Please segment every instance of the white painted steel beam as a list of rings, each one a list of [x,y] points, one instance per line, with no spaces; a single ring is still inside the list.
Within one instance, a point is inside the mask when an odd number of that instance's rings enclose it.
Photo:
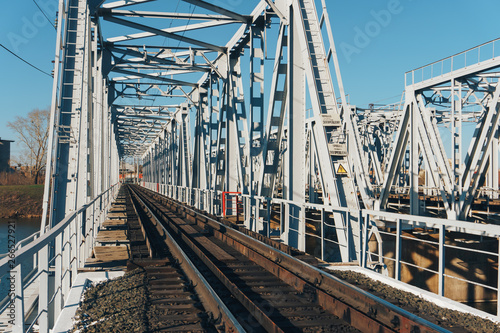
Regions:
[[[448,218],[469,219],[473,200],[490,188],[492,198],[498,197],[499,81],[500,60],[497,56],[427,78],[423,72],[445,62],[437,62],[406,73],[405,106],[394,105],[387,109],[361,109],[349,104],[344,90],[326,0],[317,8],[314,0],[261,0],[250,14],[240,13],[204,0],[182,0],[203,10],[201,14],[175,13],[170,2],[157,2],[158,10],[151,10],[150,0],[133,0],[104,3],[73,0],[61,0],[61,14],[51,123],[53,127],[48,182],[52,182],[51,207],[48,194],[44,200],[44,211],[50,212],[51,227],[118,181],[120,158],[142,159],[144,180],[151,187],[199,207],[206,204],[211,212],[219,214],[223,191],[240,192],[245,199],[245,225],[256,231],[269,234],[272,200],[280,201],[280,226],[277,232],[283,241],[302,250],[315,251],[306,244],[317,244],[325,258],[325,241],[334,241],[335,260],[367,262],[363,236],[373,236],[381,240],[374,219],[362,226],[361,206],[378,211],[388,209],[390,195],[404,191],[410,199],[409,212],[415,215],[425,213],[421,194],[439,194]],[[59,272],[76,269],[67,265],[71,253],[67,250],[56,261],[60,290],[54,302],[58,313],[71,282]],[[313,239],[307,223],[312,205],[322,205],[320,240]],[[463,125],[467,120],[478,124],[465,156]],[[82,239],[98,220],[96,209],[85,218],[81,217]],[[207,38],[198,37],[226,26],[237,30],[228,40],[215,34]],[[443,143],[443,126],[449,126],[452,133],[450,157]],[[102,34],[102,21],[116,23],[113,38]],[[44,254],[39,267],[46,267],[50,254]],[[59,246],[68,242],[64,233],[57,237]],[[46,308],[46,298],[40,297],[41,307]],[[43,313],[41,320],[45,328],[47,316]],[[164,28],[174,21],[182,25]],[[118,9],[134,5],[132,10]]]

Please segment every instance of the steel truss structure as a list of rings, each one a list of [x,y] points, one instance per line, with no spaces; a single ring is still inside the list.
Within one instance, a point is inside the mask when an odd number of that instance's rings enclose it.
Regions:
[[[439,229],[439,294],[444,295],[445,257],[445,231],[499,238],[499,227],[470,223],[472,203],[480,196],[498,199],[499,97],[500,40],[496,40],[406,73],[404,103],[364,110],[349,104],[345,94],[325,0],[257,0],[253,9],[241,2],[241,10],[201,0],[158,1],[150,0],[59,0],[59,6],[46,180],[40,239],[18,251],[23,259],[35,254],[38,258],[37,275],[40,286],[37,320],[41,332],[47,332],[60,311],[79,268],[91,251],[97,228],[103,220],[118,184],[120,161],[140,161],[143,175],[142,185],[215,214],[222,214],[221,207],[238,211],[238,202],[222,203],[227,192],[242,197],[244,222],[249,229],[281,238],[285,242],[330,261],[357,261],[364,267],[384,266],[380,225],[394,229],[396,241],[394,278],[400,278],[402,228],[421,227]],[[422,195],[439,196],[447,219],[423,217]],[[387,212],[394,193],[402,193],[409,197],[409,216]],[[271,230],[271,219],[279,209],[278,229]],[[25,317],[18,316],[16,330],[23,332]],[[21,266],[15,272],[22,292]],[[54,270],[53,287],[49,288],[49,270]],[[0,271],[7,272],[7,257],[0,265]],[[22,295],[15,300],[21,310],[24,306]],[[375,239],[377,252],[367,245]]]
[[[52,189],[50,215],[50,226],[54,225],[77,208],[90,201],[118,181],[118,147],[114,135],[117,125],[112,120],[112,115],[109,109],[110,100],[105,68],[107,66],[104,53],[98,46],[98,25],[92,20],[89,7],[85,2],[73,0],[66,3],[61,2],[59,9],[59,21],[56,54],[56,62],[61,64],[54,69],[54,82],[51,118],[52,131],[49,145],[52,149],[48,162],[48,169],[46,183],[52,182]]]
[[[467,220],[471,215],[471,206],[474,200],[480,196],[486,196],[490,199],[498,199],[498,141],[499,75],[500,59],[494,49],[500,42],[495,40],[406,73],[405,77],[406,83],[404,108],[390,158],[385,170],[385,175],[377,205],[382,208],[387,208],[389,194],[394,192],[395,185],[400,188],[405,187],[410,199],[410,214],[417,215],[425,213],[420,201],[419,194],[426,193],[439,196],[444,204],[445,218]],[[473,124],[474,128],[467,128],[467,123]],[[445,139],[449,144],[448,150],[445,144]]]
[[[272,199],[287,201],[280,211],[279,238],[305,251],[307,222],[311,214],[305,205],[317,204],[335,208],[329,216],[339,261],[360,261],[362,232],[360,209],[383,210],[388,209],[390,195],[404,191],[410,198],[410,215],[422,214],[420,193],[440,195],[449,219],[468,219],[473,200],[483,193],[498,198],[498,72],[500,58],[495,58],[495,41],[407,73],[403,107],[393,105],[379,108],[361,109],[349,104],[345,94],[325,0],[260,0],[248,14],[240,14],[239,10],[201,0],[182,0],[177,3],[146,0],[102,1],[60,0],[59,20],[52,113],[52,153],[48,163],[47,184],[51,183],[51,194],[46,192],[44,210],[51,213],[49,226],[53,226],[78,207],[88,202],[118,181],[119,160],[140,161],[144,183],[168,194],[183,188],[183,199],[216,214],[224,192],[235,192],[245,196],[245,224],[254,230],[273,233],[261,220],[271,220]],[[477,123],[467,154],[462,153],[462,141],[468,140],[462,129],[466,120]],[[446,153],[444,127],[451,135],[451,151]],[[370,229],[377,237],[376,219],[372,219]],[[418,183],[422,172],[426,183]],[[461,56],[466,59],[460,67]]]
[[[319,15],[314,0],[293,1],[260,1],[249,15],[241,15],[231,10],[203,1],[185,1],[203,12],[199,14],[142,11],[138,6],[150,1],[133,1],[106,3],[95,11],[96,17],[119,26],[134,29],[134,33],[106,39],[101,46],[112,56],[111,73],[121,74],[111,79],[110,85],[114,87],[115,97],[150,99],[160,104],[154,108],[112,104],[118,130],[119,151],[124,155],[142,157],[145,182],[219,191],[238,192],[253,198],[279,196],[295,203],[288,212],[290,229],[282,230],[282,239],[304,250],[305,240],[304,234],[288,231],[304,229],[305,210],[300,207],[307,201],[359,209],[357,190],[361,190],[365,206],[373,207],[372,186],[368,179],[361,141],[357,138],[356,109],[347,104],[343,88],[328,15],[324,0]],[[212,28],[236,24],[237,30],[228,41],[210,41],[192,37],[189,31],[197,30],[197,35],[209,35]],[[348,223],[356,230],[357,217],[353,214],[348,222],[342,214],[335,214],[338,242],[345,244],[353,239],[346,231]],[[166,28],[151,23],[153,17],[163,22],[174,21],[187,24]],[[355,257],[360,244],[353,244],[350,254],[342,247],[344,260]],[[161,104],[168,97],[170,101],[184,99],[174,107]],[[158,36],[163,38],[163,44],[177,41],[177,46],[158,46]],[[266,215],[256,208],[246,216]],[[133,4],[134,10],[120,9]]]
[[[117,141],[115,137],[116,125],[113,121],[109,106],[111,103],[106,68],[110,69],[104,52],[99,46],[99,27],[91,14],[92,9],[86,1],[71,0],[59,2],[57,34],[53,85],[46,174],[43,204],[43,211],[40,234],[46,240],[49,229],[60,229],[62,221],[73,220],[70,227],[63,232],[49,245],[43,246],[38,255],[38,263],[40,291],[38,302],[39,315],[38,320],[40,331],[47,331],[51,324],[48,317],[57,317],[60,312],[77,272],[77,268],[83,266],[85,258],[91,253],[93,238],[108,206],[110,189],[119,182],[119,158]],[[55,271],[54,284],[57,288],[49,300],[49,269]],[[24,328],[24,318],[21,314],[17,329]]]

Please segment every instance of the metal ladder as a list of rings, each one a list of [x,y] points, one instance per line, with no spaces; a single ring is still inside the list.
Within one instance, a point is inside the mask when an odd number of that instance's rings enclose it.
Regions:
[[[185,186],[189,186],[190,182],[189,178],[191,165],[192,165],[190,152],[188,135],[189,131],[188,124],[188,110],[187,106],[181,106],[181,128],[182,146],[179,150],[180,155],[179,162],[181,166],[179,185]]]
[[[307,45],[313,70],[314,80],[321,107],[322,113],[331,114],[338,114],[338,111],[335,94],[329,70],[327,63],[326,54],[323,43],[316,10],[314,2],[310,0],[299,0],[300,4],[306,36]]]
[[[234,75],[231,75],[232,85],[232,93],[233,103],[232,101],[238,141],[238,145],[241,167],[241,174],[243,187],[239,190],[245,194],[249,194],[248,189],[249,187],[248,180],[251,169],[250,156],[247,156],[247,149],[242,148],[246,145],[252,146],[252,139],[249,135],[247,126],[248,120],[247,121],[246,107],[244,101],[244,94],[240,63],[239,60],[233,68]],[[240,142],[244,138],[246,142]],[[239,124],[243,124],[240,128]]]
[[[270,99],[266,131],[262,149],[260,172],[257,179],[259,183],[257,195],[267,197],[273,197],[277,174],[279,179],[281,178],[278,173],[278,169],[282,140],[286,106],[287,92],[287,65],[282,55],[286,53],[287,43],[287,34],[284,26],[282,26],[279,37],[278,45],[275,57],[276,61],[272,79],[273,83],[271,88]],[[278,86],[278,82],[282,82],[282,86]],[[280,110],[277,109],[280,104]]]
[[[316,8],[313,0],[297,0],[300,5],[302,18],[304,26],[306,41],[313,73],[315,86],[322,116],[325,114],[335,118],[339,118],[340,114],[336,99],[321,32]],[[353,242],[354,248],[350,247],[348,255],[345,251],[343,257],[343,262],[353,257],[358,253],[360,245],[359,241],[359,222],[357,216],[350,216],[348,221],[343,218],[340,214],[334,214],[334,218],[337,229],[337,233],[340,243],[344,242],[347,244]],[[329,198],[334,206],[340,206],[355,209],[359,208],[358,196],[354,186],[353,175],[345,176],[337,176],[334,180],[336,189],[335,194],[336,198]],[[321,116],[316,120],[319,122],[327,135],[328,140],[328,144],[345,144],[345,137],[341,128],[341,123],[335,122],[324,124]],[[333,164],[334,169],[336,164],[341,165],[347,170],[351,170],[347,156],[336,156],[331,154],[329,162]],[[344,118],[343,122],[349,122],[351,119],[345,119],[351,115],[347,113],[351,110],[344,110]],[[346,228],[349,224],[351,228]],[[324,198],[326,203],[328,199]],[[352,237],[356,234],[358,237]]]

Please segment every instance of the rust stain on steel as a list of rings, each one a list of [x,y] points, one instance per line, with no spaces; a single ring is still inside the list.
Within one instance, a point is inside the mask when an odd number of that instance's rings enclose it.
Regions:
[[[167,223],[199,257],[207,266],[231,292],[235,297],[255,318],[268,332],[285,333],[275,323],[232,282],[226,276],[208,257],[190,238],[188,235],[175,225],[174,219],[178,219],[171,214],[165,213],[156,207],[154,207],[155,212],[163,218],[165,223]]]
[[[364,332],[435,332],[435,330],[406,317],[379,303],[374,299],[365,295],[363,291],[323,272],[318,271],[294,258],[278,252],[283,247],[271,245],[273,249],[250,237],[248,232],[243,232],[245,236],[234,230],[229,221],[219,222],[195,214],[191,210],[181,206],[173,200],[167,198],[164,203],[171,210],[194,223],[205,223],[213,229],[216,236],[288,284],[301,291],[307,288],[314,288],[318,300],[321,306]],[[291,250],[288,246],[286,253],[290,254]],[[183,238],[188,238],[179,231]],[[235,229],[240,229],[237,225]],[[173,227],[172,223],[168,223]]]

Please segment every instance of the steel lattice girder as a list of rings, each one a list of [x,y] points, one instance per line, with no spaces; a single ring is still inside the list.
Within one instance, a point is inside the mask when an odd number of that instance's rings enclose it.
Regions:
[[[418,172],[424,165],[429,175],[426,181],[438,188],[450,217],[465,216],[472,200],[481,184],[481,178],[472,174],[477,170],[487,170],[489,164],[496,166],[497,143],[496,122],[497,79],[491,69],[496,68],[498,60],[488,60],[477,65],[474,73],[461,69],[424,82],[416,82],[414,72],[406,90],[404,108],[400,111],[395,105],[390,111],[362,110],[347,104],[325,1],[318,12],[314,0],[263,0],[248,14],[241,14],[201,0],[183,0],[182,12],[174,13],[170,4],[150,1],[120,1],[91,6],[92,10],[85,9],[92,32],[86,37],[98,56],[100,67],[90,65],[93,77],[100,71],[103,77],[99,84],[106,90],[105,107],[109,104],[112,129],[121,156],[142,157],[147,181],[215,190],[239,191],[250,196],[274,197],[282,190],[282,197],[295,202],[298,209],[292,208],[282,231],[285,239],[296,239],[295,246],[305,249],[305,211],[299,207],[307,200],[355,210],[360,207],[359,200],[368,208],[386,207],[389,194],[398,175],[410,189],[412,213],[418,214]],[[434,109],[429,106],[449,103],[451,95],[483,108],[470,113],[469,117],[481,117],[482,123],[472,141],[464,173],[460,177],[457,163],[449,165],[438,125],[449,121],[457,135],[458,123],[465,119],[458,107],[450,116],[442,107]],[[344,261],[355,259],[359,250],[357,216],[334,214],[338,241],[346,246],[340,249]],[[61,139],[69,145],[74,132],[70,124],[63,121],[57,128]],[[211,34],[212,29],[233,29],[233,34]],[[113,36],[106,39],[102,32],[113,31]],[[322,192],[322,197],[315,195],[313,186]],[[495,183],[495,176],[488,176],[489,184]],[[382,190],[379,199],[376,193],[379,186]]]
[[[318,172],[325,203],[352,208],[359,208],[354,182],[355,178],[368,207],[372,204],[371,185],[366,179],[368,165],[362,152],[354,109],[347,105],[325,4],[320,21],[313,0],[275,1],[261,1],[249,15],[244,15],[198,0],[185,1],[208,12],[193,14],[141,10],[139,6],[150,2],[117,2],[103,5],[95,11],[97,18],[138,32],[103,40],[101,47],[111,55],[110,80],[113,102],[113,116],[120,153],[143,157],[147,180],[203,188],[239,191],[252,195],[275,196],[276,183],[285,189],[283,196],[299,203],[305,201],[306,176]],[[152,113],[150,108],[118,107],[118,98],[134,98],[141,100],[172,99],[171,105],[188,103],[174,114],[167,112]],[[235,24],[241,25],[229,41],[221,43],[208,42],[184,34]],[[273,75],[265,75],[269,23],[277,17],[280,25]],[[346,235],[344,217],[335,215],[340,243],[352,241],[353,237]],[[189,24],[166,28],[149,24],[153,20],[172,19]],[[336,177],[335,167],[339,163],[356,177]],[[178,46],[162,47],[157,41],[151,42],[156,36],[176,41]],[[299,247],[304,248],[305,224],[299,223]],[[266,77],[272,78],[269,108],[266,104]],[[355,246],[350,246],[352,252],[341,251],[345,260],[356,256]],[[243,65],[244,51],[249,48],[250,66]],[[290,223],[305,218],[291,211]],[[326,50],[320,30],[325,29],[329,45]],[[332,61],[336,82],[332,81],[328,60]],[[313,110],[312,118],[306,121],[306,106]],[[121,10],[120,6],[135,4],[134,10]],[[339,89],[341,104],[337,104],[335,86]],[[348,222],[356,230],[357,217]],[[348,156],[347,151],[348,144],[356,147]],[[194,152],[188,142],[188,137],[194,142]],[[306,167],[307,151],[315,152],[310,156]],[[244,76],[249,76],[249,93]],[[131,45],[141,38],[142,45]],[[190,128],[190,117],[194,126],[194,134]],[[191,158],[194,162],[193,168],[189,169]],[[190,23],[191,18],[199,23]]]
[[[424,193],[439,194],[443,201],[449,219],[467,219],[470,213],[470,208],[473,200],[478,197],[483,177],[485,176],[485,185],[492,191],[491,198],[498,197],[498,87],[500,59],[494,57],[479,62],[474,66],[460,67],[447,73],[416,82],[414,71],[406,73],[407,81],[410,77],[413,82],[407,82],[405,95],[406,103],[390,160],[386,167],[384,181],[379,202],[381,208],[386,208],[388,201],[388,197],[398,175],[411,174],[414,179],[408,179],[401,185],[410,187],[411,213],[421,214],[418,193],[419,186],[417,178],[421,170],[425,172],[425,180],[427,185],[424,189]],[[466,122],[477,123],[466,154],[462,153],[467,143],[462,128]],[[447,126],[451,134],[451,157],[447,155],[439,125]],[[410,159],[417,162],[410,163],[408,171],[403,169],[406,151],[410,153]],[[439,64],[450,58],[429,65]],[[415,146],[410,145],[413,139]]]

